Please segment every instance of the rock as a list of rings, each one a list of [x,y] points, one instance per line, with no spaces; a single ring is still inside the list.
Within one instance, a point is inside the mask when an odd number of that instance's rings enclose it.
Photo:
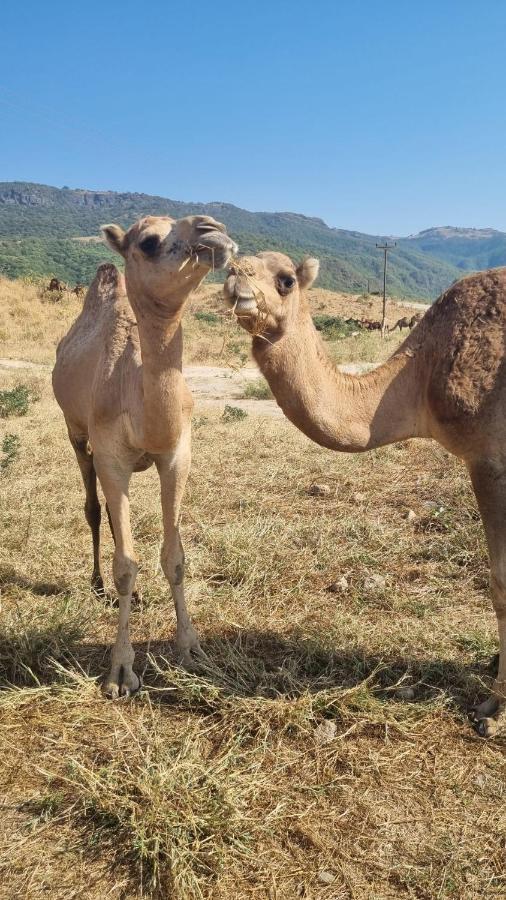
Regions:
[[[326,719],[319,724],[315,730],[315,739],[317,743],[321,745],[329,743],[335,738],[337,731],[337,727],[334,721]]]
[[[439,513],[443,511],[444,507],[439,503],[435,501],[423,501],[422,506],[427,510],[432,513]]]
[[[416,521],[417,517],[416,513],[411,509],[410,509],[406,512],[405,517],[406,521],[409,523]]]
[[[333,883],[335,879],[335,875],[331,872],[327,870],[321,870],[318,874],[318,881],[322,884],[329,885]]]
[[[395,694],[398,699],[403,700],[409,702],[415,700],[415,691],[413,687],[406,685],[401,685],[396,689]]]
[[[345,591],[348,589],[349,585],[347,578],[344,576],[335,581],[329,584],[326,589],[328,592],[335,593],[340,593]]]
[[[313,483],[308,489],[308,493],[312,496],[327,496],[331,494],[331,489],[329,485],[317,483]]]
[[[373,574],[366,577],[363,584],[364,590],[372,593],[375,592],[379,592],[385,589],[386,585],[386,578],[378,574]]]

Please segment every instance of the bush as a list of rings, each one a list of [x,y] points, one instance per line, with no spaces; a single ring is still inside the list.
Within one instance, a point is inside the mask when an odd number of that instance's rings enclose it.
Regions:
[[[220,323],[219,317],[215,313],[207,311],[199,311],[195,313],[195,320],[202,322],[212,325]]]
[[[30,389],[24,385],[18,385],[12,389],[0,391],[0,418],[7,418],[11,416],[21,416],[26,415],[32,395]]]
[[[8,433],[3,438],[1,446],[2,455],[0,459],[0,471],[4,472],[19,455],[20,441],[19,437],[16,435]]]
[[[245,399],[255,399],[257,400],[272,399],[273,395],[267,382],[263,378],[259,378],[254,381],[250,381],[245,385],[242,396]]]
[[[314,315],[313,319],[316,329],[323,334],[326,339],[334,339],[347,337],[357,330],[357,325],[353,323],[347,323],[342,317],[327,315]]]
[[[248,413],[244,410],[238,407],[226,405],[223,413],[222,418],[225,423],[231,423],[240,421],[247,417]]]

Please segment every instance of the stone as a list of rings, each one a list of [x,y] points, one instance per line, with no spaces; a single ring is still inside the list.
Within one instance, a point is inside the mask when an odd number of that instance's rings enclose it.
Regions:
[[[386,580],[384,576],[377,574],[373,574],[368,576],[364,580],[364,590],[372,593],[375,592],[379,592],[385,589],[386,585]]]
[[[345,591],[348,589],[349,585],[347,578],[343,575],[342,577],[332,582],[327,586],[326,591],[333,593],[340,593]]]
[[[335,875],[331,872],[327,870],[321,870],[318,874],[318,881],[322,884],[329,885],[333,883],[335,879]]]
[[[329,496],[331,493],[331,489],[329,485],[320,483],[313,483],[308,489],[308,493],[312,496]]]
[[[326,718],[319,724],[315,730],[315,739],[317,743],[321,745],[329,743],[335,738],[337,731],[337,727],[335,722]]]

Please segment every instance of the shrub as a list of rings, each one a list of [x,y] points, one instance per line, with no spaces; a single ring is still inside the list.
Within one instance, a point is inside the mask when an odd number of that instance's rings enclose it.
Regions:
[[[1,446],[2,455],[0,458],[0,471],[4,472],[19,455],[20,441],[19,437],[17,435],[8,433],[3,438]]]
[[[323,334],[324,338],[331,339],[342,338],[350,336],[357,328],[356,324],[346,322],[342,317],[327,315],[314,315],[313,319],[316,329]]]
[[[248,413],[244,410],[238,407],[226,405],[222,417],[223,421],[227,423],[231,423],[240,421],[247,417]]]
[[[18,385],[12,389],[0,391],[0,418],[7,418],[11,416],[21,416],[26,415],[32,395],[30,389],[25,385]]]
[[[242,396],[245,399],[258,399],[256,400],[272,399],[273,395],[267,382],[263,378],[259,378],[249,382],[245,385]]]
[[[219,317],[215,313],[208,311],[199,311],[195,313],[195,320],[202,322],[212,325],[220,323]]]

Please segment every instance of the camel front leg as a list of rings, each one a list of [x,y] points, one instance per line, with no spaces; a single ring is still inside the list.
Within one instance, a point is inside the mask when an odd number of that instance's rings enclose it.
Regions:
[[[184,428],[176,450],[172,454],[161,455],[155,460],[160,478],[164,537],[160,560],[163,571],[170,585],[177,618],[176,643],[181,662],[190,668],[192,664],[192,653],[201,653],[197,632],[191,622],[186,605],[184,589],[184,578],[185,558],[179,531],[180,507],[190,467],[191,455],[191,432],[189,422]]]
[[[119,617],[117,635],[111,653],[111,669],[104,686],[104,692],[112,699],[130,696],[140,688],[140,680],[133,670],[133,666],[135,654],[130,640],[129,625],[131,603],[137,572],[137,566],[134,554],[130,520],[129,497],[128,493],[131,468],[120,469],[117,460],[95,454],[95,467],[106,499],[115,540],[115,548],[113,560],[113,575],[119,601]]]
[[[498,673],[494,683],[491,697],[477,707],[474,712],[478,733],[484,737],[490,737],[506,727],[506,468],[504,460],[484,460],[470,467],[471,476],[485,530],[489,551],[491,574],[491,594],[498,624],[500,649]]]

